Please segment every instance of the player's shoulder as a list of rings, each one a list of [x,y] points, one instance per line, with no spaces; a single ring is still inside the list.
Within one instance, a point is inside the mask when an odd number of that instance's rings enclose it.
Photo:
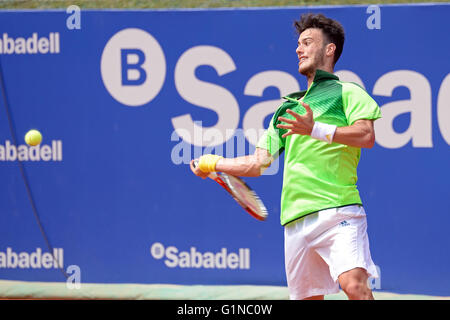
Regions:
[[[342,85],[343,89],[347,90],[348,91],[352,91],[359,92],[363,91],[363,92],[367,93],[366,89],[360,84],[356,83],[358,82],[347,81],[343,81],[339,80],[338,83]]]
[[[366,99],[370,99],[371,97],[370,95],[364,87],[356,82],[353,82],[339,81],[342,87],[342,93],[343,97],[349,97]]]
[[[367,90],[360,84],[356,82],[350,81],[343,81],[339,80],[338,82],[342,87],[342,91],[345,92],[349,92],[359,94],[368,94]]]
[[[358,102],[359,104],[368,105],[379,106],[375,100],[367,91],[364,87],[356,82],[341,82],[342,88],[342,98],[345,105],[350,102],[354,103]]]

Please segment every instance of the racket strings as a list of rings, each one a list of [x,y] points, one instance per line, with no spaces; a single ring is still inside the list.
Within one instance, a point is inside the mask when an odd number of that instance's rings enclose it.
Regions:
[[[262,201],[259,197],[254,190],[253,190],[242,180],[236,177],[227,175],[222,173],[221,176],[231,191],[232,195],[239,204],[249,213],[256,218],[260,220],[264,220],[268,217],[268,212]]]

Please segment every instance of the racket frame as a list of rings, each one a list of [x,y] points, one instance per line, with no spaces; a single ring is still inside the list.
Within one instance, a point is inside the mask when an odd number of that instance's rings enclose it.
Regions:
[[[267,220],[268,212],[265,206],[262,201],[253,189],[246,183],[241,178],[221,172],[211,172],[210,172],[207,177],[215,181],[225,189],[244,210],[257,220],[262,221]],[[262,210],[262,215],[256,212],[248,205],[239,198],[236,194],[239,194],[230,181],[231,181],[230,176],[236,179],[246,187],[251,194],[253,198],[257,203],[258,207]],[[194,161],[194,167],[197,167],[199,161]]]

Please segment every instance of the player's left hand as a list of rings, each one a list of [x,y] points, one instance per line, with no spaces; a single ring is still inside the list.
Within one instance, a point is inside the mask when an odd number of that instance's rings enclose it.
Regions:
[[[307,135],[311,135],[315,122],[313,118],[313,113],[309,105],[301,101],[302,106],[306,109],[306,114],[302,116],[295,112],[289,109],[286,110],[286,112],[294,117],[294,120],[283,117],[278,117],[278,120],[285,123],[289,124],[287,125],[283,124],[279,124],[275,127],[288,130],[289,131],[282,135],[282,139],[290,135],[294,134]]]

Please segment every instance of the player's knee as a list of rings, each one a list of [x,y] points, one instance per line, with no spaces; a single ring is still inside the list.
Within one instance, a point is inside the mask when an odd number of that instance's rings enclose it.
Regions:
[[[371,294],[370,290],[367,286],[367,284],[360,281],[350,281],[342,288],[344,292],[345,292],[349,299],[361,300],[364,299],[371,299]]]

